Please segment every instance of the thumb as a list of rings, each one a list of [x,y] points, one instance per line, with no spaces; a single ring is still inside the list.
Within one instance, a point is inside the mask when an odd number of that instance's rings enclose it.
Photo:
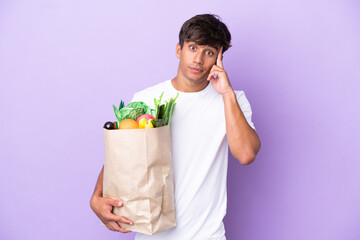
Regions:
[[[107,199],[106,203],[107,201],[107,205],[108,204],[115,207],[121,207],[123,204],[121,201],[112,199]]]

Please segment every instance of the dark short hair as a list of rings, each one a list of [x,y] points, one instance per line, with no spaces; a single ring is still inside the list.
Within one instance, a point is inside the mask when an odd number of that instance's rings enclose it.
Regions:
[[[186,21],[182,26],[179,35],[179,43],[182,50],[184,41],[190,41],[194,42],[199,45],[208,45],[214,47],[218,46],[222,46],[224,52],[231,47],[231,35],[227,27],[221,20],[219,16],[212,14],[201,14],[193,17]]]

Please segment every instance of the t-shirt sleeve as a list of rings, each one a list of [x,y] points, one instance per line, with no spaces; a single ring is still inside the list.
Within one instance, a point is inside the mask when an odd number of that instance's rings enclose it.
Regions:
[[[235,91],[237,98],[238,103],[249,125],[254,129],[255,129],[255,127],[251,119],[252,115],[252,112],[250,104],[248,100],[245,95],[244,91]]]
[[[143,102],[148,106],[152,108],[154,108],[153,103],[153,98],[148,94],[145,93],[147,92],[141,91],[139,92],[137,92],[134,94],[132,99],[131,102],[135,102],[139,101]]]
[[[135,93],[132,98],[130,102],[130,103],[136,101],[138,101],[138,98],[137,93]]]

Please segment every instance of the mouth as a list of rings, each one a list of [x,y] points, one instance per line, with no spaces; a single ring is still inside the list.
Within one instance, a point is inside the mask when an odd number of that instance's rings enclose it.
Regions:
[[[202,69],[189,67],[193,72],[198,73],[203,72],[203,70]]]

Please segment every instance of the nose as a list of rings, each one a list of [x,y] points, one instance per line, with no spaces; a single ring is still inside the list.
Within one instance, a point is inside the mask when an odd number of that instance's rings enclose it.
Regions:
[[[195,54],[194,59],[194,63],[201,65],[203,64],[203,56],[202,51],[197,51]]]

